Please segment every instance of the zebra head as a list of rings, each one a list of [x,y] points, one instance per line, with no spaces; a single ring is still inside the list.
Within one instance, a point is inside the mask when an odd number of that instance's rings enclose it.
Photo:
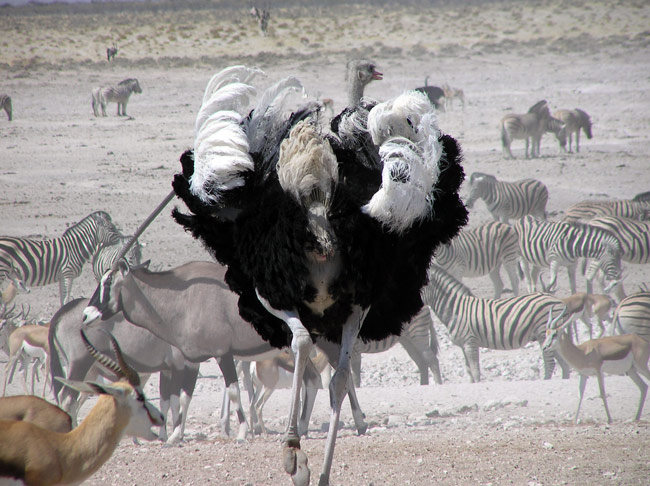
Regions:
[[[142,89],[140,85],[138,80],[135,78],[128,78],[123,80],[118,83],[118,86],[128,86],[132,92],[139,94],[143,93],[142,92]]]
[[[112,221],[111,217],[106,211],[96,211],[89,216],[96,226],[97,244],[97,248],[102,246],[111,245],[119,243],[122,237],[121,233]]]
[[[470,189],[470,193],[466,201],[466,206],[471,209],[475,201],[478,199],[484,198],[491,188],[496,184],[497,180],[494,176],[478,172],[474,172],[470,177],[469,183]]]
[[[575,110],[579,115],[581,119],[581,126],[587,138],[590,139],[592,138],[592,123],[590,118],[588,114],[584,111],[577,108]]]

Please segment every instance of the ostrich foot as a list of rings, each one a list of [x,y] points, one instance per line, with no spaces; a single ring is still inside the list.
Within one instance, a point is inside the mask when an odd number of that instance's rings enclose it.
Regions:
[[[291,477],[292,481],[295,486],[308,486],[310,482],[310,471],[308,467],[308,459],[306,454],[298,448],[288,445],[284,447],[283,454],[283,463],[285,471],[292,476]]]

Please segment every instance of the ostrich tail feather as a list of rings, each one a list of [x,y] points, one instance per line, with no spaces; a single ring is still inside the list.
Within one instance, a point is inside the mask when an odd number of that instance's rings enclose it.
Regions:
[[[247,84],[257,75],[265,75],[264,72],[257,68],[251,68],[241,65],[236,65],[225,68],[219,72],[212,76],[205,89],[202,103],[205,103],[212,95],[216,91],[225,85],[237,82]]]
[[[374,142],[380,146],[379,152],[383,165],[381,186],[362,210],[391,230],[400,233],[412,226],[416,221],[431,216],[435,194],[434,188],[440,173],[439,165],[442,154],[442,146],[434,109],[426,97],[419,92],[410,91],[392,100],[376,105],[368,115],[368,130]]]

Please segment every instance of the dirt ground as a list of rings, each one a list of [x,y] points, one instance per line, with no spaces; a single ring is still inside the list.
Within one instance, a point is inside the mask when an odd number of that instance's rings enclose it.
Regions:
[[[462,88],[467,101],[438,114],[441,129],[461,141],[466,173],[487,172],[504,181],[535,177],[549,187],[548,217],[558,220],[570,205],[586,199],[630,198],[650,188],[650,8],[645,1],[529,2],[440,2],[396,7],[392,4],[272,7],[269,36],[263,36],[246,8],[217,3],[156,3],[0,8],[0,91],[13,97],[14,121],[0,120],[0,235],[53,238],[94,210],[107,210],[125,235],[132,231],[167,194],[182,151],[193,146],[194,119],[206,84],[213,73],[230,64],[256,65],[267,73],[262,88],[287,75],[297,75],[311,95],[334,98],[335,112],[345,105],[344,65],[349,57],[372,58],[385,78],[368,86],[366,95],[382,100],[424,83]],[[481,350],[482,383],[468,384],[459,349],[449,342],[444,328],[436,321],[444,385],[420,386],[416,369],[402,348],[365,357],[359,398],[370,427],[366,436],[356,436],[346,403],[332,470],[332,485],[650,485],[650,405],[639,422],[631,422],[638,404],[638,390],[627,377],[609,377],[606,383],[614,423],[607,426],[595,379],[589,382],[579,425],[572,424],[578,393],[578,378],[540,380],[542,365],[537,343],[513,352]],[[86,485],[274,485],[291,483],[281,468],[281,439],[288,409],[288,390],[277,390],[265,409],[269,437],[250,437],[244,445],[220,436],[218,421],[223,383],[215,362],[205,362],[190,409],[184,444],[168,448],[158,442],[135,445],[126,437],[111,459]],[[581,137],[581,153],[563,153],[550,135],[543,137],[540,159],[523,159],[523,141],[513,142],[514,161],[503,158],[498,122],[508,112],[523,113],[539,99],[547,99],[553,109],[580,107],[592,116],[594,138]],[[205,250],[171,220],[168,207],[141,238],[153,268],[168,269],[191,260],[209,259]],[[106,118],[92,116],[91,91],[94,86],[114,84],[127,77],[138,77],[144,93],[131,96],[127,117],[116,117],[113,103]],[[320,392],[308,436],[302,443],[312,467],[312,485],[317,483],[329,415],[327,392]],[[49,319],[60,306],[57,284],[19,295],[17,303],[29,305],[31,317]],[[648,282],[645,266],[625,266],[625,287],[629,294]],[[73,297],[90,296],[96,285],[89,265],[73,286]],[[492,297],[492,286],[488,278],[465,281],[477,296]],[[478,203],[470,215],[470,227],[490,220],[484,204]],[[116,41],[119,51],[115,61],[107,63],[104,50]],[[154,402],[159,398],[155,376],[145,388]],[[569,295],[567,276],[561,274],[557,296]],[[8,391],[21,394],[22,384],[16,379]]]

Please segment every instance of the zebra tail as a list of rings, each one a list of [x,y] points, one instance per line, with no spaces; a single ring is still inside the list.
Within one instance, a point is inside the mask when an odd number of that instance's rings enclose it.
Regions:
[[[501,130],[501,135],[502,147],[504,148],[508,146],[509,142],[509,140],[506,128],[505,129],[505,124],[502,123]]]

